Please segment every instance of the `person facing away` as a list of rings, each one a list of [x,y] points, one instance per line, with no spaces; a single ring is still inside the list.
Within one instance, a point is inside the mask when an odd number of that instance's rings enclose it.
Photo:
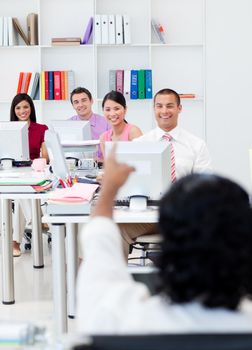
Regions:
[[[127,111],[127,107],[125,98],[122,93],[113,90],[107,93],[103,99],[102,106],[103,112],[106,119],[111,126],[111,129],[105,132],[100,136],[101,146],[102,152],[104,158],[105,146],[105,141],[131,141],[136,138],[142,135],[141,130],[136,126],[127,122],[125,118]]]
[[[151,296],[146,286],[134,281],[127,268],[127,264],[123,255],[121,235],[117,225],[113,221],[113,201],[119,188],[134,169],[126,164],[117,163],[114,148],[105,162],[105,170],[101,192],[93,216],[81,233],[81,244],[84,251],[85,261],[79,268],[77,288],[77,330],[86,334],[165,333],[188,332],[251,332],[252,322],[252,305],[251,301],[252,285],[252,214],[248,194],[237,184],[225,178],[211,174],[190,174],[176,181],[160,201],[158,230],[162,236],[161,255],[158,263],[160,283],[158,294]]]
[[[99,140],[101,134],[106,131],[110,129],[110,125],[102,115],[96,114],[92,111],[93,100],[91,92],[87,89],[82,87],[78,87],[72,91],[70,95],[70,99],[71,103],[77,114],[68,119],[70,120],[79,121],[83,120],[84,121],[89,121],[91,129],[91,136],[93,140]],[[99,148],[97,155],[99,161],[102,157],[102,154],[99,146]]]
[[[24,93],[18,93],[13,99],[11,104],[10,113],[10,121],[24,121],[28,123],[28,136],[30,159],[32,160],[41,157],[46,159],[47,163],[49,162],[48,154],[44,140],[45,132],[48,128],[46,125],[37,123],[36,120],[36,113],[33,101],[30,96]],[[27,199],[14,200],[15,206],[15,211],[13,229],[13,256],[20,256],[21,254],[20,245],[25,226],[25,221],[30,224],[31,220],[31,202]]]
[[[208,150],[204,141],[180,127],[178,124],[180,115],[182,108],[179,94],[172,89],[164,88],[155,94],[153,103],[155,116],[157,127],[133,141],[138,142],[145,141],[170,142],[173,149],[173,166],[171,162],[171,177],[173,181],[175,181],[183,176],[196,172],[200,173],[212,171],[211,159]],[[137,237],[147,234],[153,234],[157,233],[156,225],[149,223],[128,223],[119,225],[123,237],[125,256],[128,257],[129,245],[134,243]],[[169,137],[170,141],[166,141]]]

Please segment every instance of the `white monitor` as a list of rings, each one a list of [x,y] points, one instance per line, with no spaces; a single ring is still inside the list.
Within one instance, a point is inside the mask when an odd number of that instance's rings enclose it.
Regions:
[[[50,160],[50,163],[52,167],[53,171],[56,177],[63,179],[67,178],[69,174],[67,166],[65,159],[60,142],[59,137],[57,133],[51,130],[46,130],[45,135],[45,142]]]
[[[49,129],[50,129],[58,133],[60,140],[61,143],[63,143],[71,141],[76,141],[91,140],[91,133],[90,122],[88,121],[83,121],[63,120],[54,120],[50,122]]]
[[[6,158],[10,158],[16,161],[26,161],[30,160],[29,152],[28,131],[28,126],[27,122],[15,121],[7,122],[0,122],[0,159]]]
[[[126,163],[135,167],[137,171],[131,173],[127,181],[118,192],[117,199],[122,200],[130,200],[130,206],[132,201],[137,202],[132,205],[139,205],[143,209],[146,207],[147,203],[146,199],[159,200],[168,188],[171,183],[170,147],[170,143],[166,142],[117,142],[117,146],[116,153],[118,161]],[[105,142],[105,154],[107,156],[114,142]]]

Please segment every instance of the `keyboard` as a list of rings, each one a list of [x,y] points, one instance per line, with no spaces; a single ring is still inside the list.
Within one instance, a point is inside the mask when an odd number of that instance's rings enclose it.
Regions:
[[[129,201],[130,203],[129,199],[125,200],[116,200],[115,199],[114,206],[118,206],[118,207],[122,206],[129,207]],[[148,207],[151,206],[159,206],[160,202],[160,200],[152,200],[148,199],[147,201],[147,205]]]

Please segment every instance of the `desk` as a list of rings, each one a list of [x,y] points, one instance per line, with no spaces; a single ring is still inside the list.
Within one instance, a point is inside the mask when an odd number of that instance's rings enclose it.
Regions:
[[[43,257],[42,235],[41,228],[40,203],[40,199],[47,199],[47,193],[19,193],[15,192],[15,186],[12,186],[9,193],[5,193],[7,189],[3,190],[5,186],[0,186],[0,197],[2,204],[2,210],[1,214],[2,220],[2,300],[3,304],[12,304],[15,302],[14,283],[14,277],[12,249],[12,205],[11,201],[17,199],[31,199],[32,205],[32,225],[33,233],[32,237],[33,247],[33,264],[34,268],[44,268]],[[9,174],[10,172],[32,174],[31,167],[25,168],[13,168],[6,171],[1,169],[2,178],[4,174]]]
[[[75,313],[75,280],[77,272],[77,261],[78,257],[77,250],[77,223],[86,223],[90,220],[88,215],[73,215],[69,216],[53,215],[55,216],[45,215],[42,218],[42,222],[52,223],[52,247],[53,281],[53,290],[54,312],[56,330],[56,334],[59,336],[63,333],[67,332],[67,313],[72,317]],[[118,223],[156,223],[158,220],[158,211],[155,209],[142,212],[131,212],[127,209],[118,209],[120,208],[114,210],[114,220]],[[67,260],[65,254],[65,225],[66,227],[67,251]],[[66,262],[67,264],[67,278],[66,275]],[[68,303],[67,300],[67,289],[68,291]],[[67,309],[67,303],[68,305],[68,312]]]

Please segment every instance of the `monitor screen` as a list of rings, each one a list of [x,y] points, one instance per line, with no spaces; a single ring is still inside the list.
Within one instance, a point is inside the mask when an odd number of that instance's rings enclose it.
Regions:
[[[50,163],[52,167],[54,173],[56,177],[64,179],[65,179],[69,176],[67,165],[65,159],[60,142],[59,137],[57,133],[51,130],[46,130],[45,135],[45,142],[50,160]]]
[[[117,142],[117,147],[116,152],[118,161],[126,163],[135,167],[136,171],[131,173],[127,181],[118,192],[117,199],[122,200],[127,200],[131,197],[146,197],[152,200],[159,200],[171,183],[170,149],[170,144],[167,142]],[[105,142],[105,151],[106,157],[109,152],[114,142]]]
[[[55,120],[50,122],[50,124],[49,129],[53,130],[58,133],[60,140],[61,143],[72,141],[76,141],[91,140],[91,135],[90,122],[88,121],[84,121],[62,120]]]
[[[29,153],[28,130],[28,123],[19,121],[11,121],[7,122],[0,122],[0,159],[6,158],[10,158],[16,161],[28,161],[30,158]]]

